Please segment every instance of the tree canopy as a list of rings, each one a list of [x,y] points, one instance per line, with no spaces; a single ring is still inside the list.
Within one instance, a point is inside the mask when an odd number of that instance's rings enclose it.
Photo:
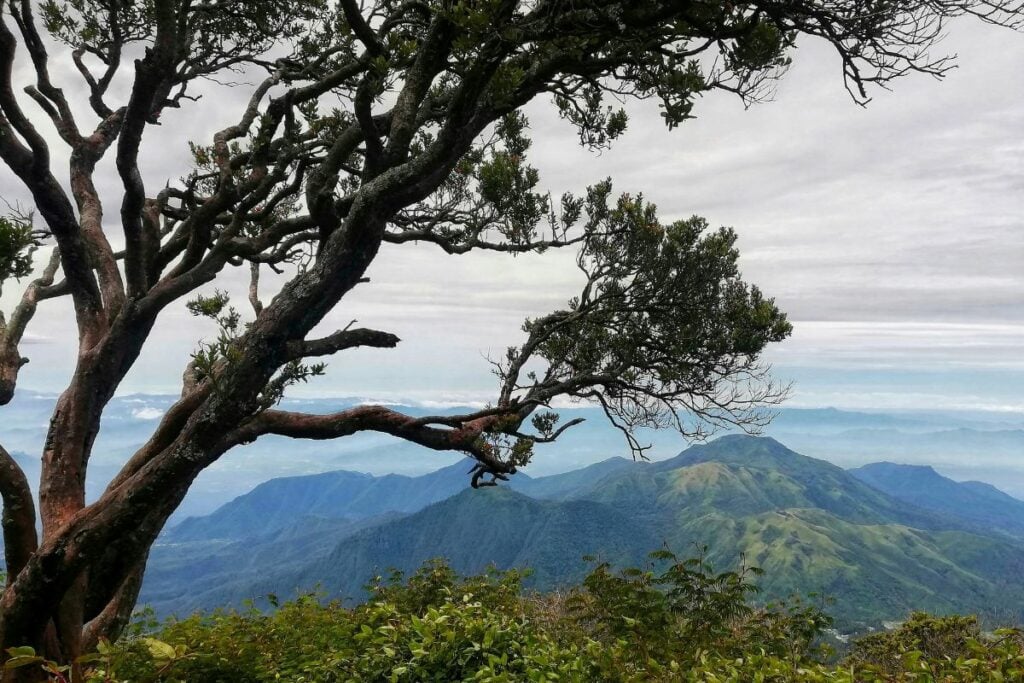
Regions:
[[[670,129],[691,118],[697,98],[721,90],[750,103],[766,98],[788,66],[797,40],[823,40],[840,55],[844,80],[855,100],[866,102],[870,88],[911,72],[941,75],[953,64],[931,52],[949,20],[964,15],[1016,27],[1022,5],[1014,0],[773,0],[762,2],[539,0],[44,0],[7,0],[0,18],[0,159],[32,198],[32,214],[0,222],[0,277],[27,277],[33,252],[44,244],[53,249],[8,318],[0,317],[0,405],[11,401],[24,359],[20,349],[26,328],[44,301],[69,296],[77,325],[77,365],[54,411],[43,452],[37,536],[34,499],[18,463],[0,448],[8,584],[0,601],[0,646],[33,644],[61,662],[121,629],[136,597],[149,547],[198,474],[232,448],[268,434],[323,440],[372,429],[435,449],[464,451],[478,461],[472,484],[494,483],[528,461],[533,444],[553,441],[567,427],[548,406],[560,399],[595,401],[641,453],[635,427],[668,425],[695,436],[726,423],[756,427],[783,393],[758,361],[766,345],[787,337],[791,327],[773,302],[739,276],[734,232],[711,229],[702,217],[667,223],[642,196],[613,195],[611,180],[553,199],[528,161],[531,140],[522,107],[537,98],[547,98],[588,149],[611,146],[629,126],[621,99],[654,100]],[[383,244],[433,244],[441,255],[487,250],[511,254],[573,248],[586,285],[563,309],[525,322],[523,336],[496,365],[499,383],[491,406],[467,414],[411,417],[384,405],[360,406],[329,415],[297,414],[275,407],[289,386],[327,370],[320,360],[356,347],[393,348],[400,340],[389,331],[352,327],[312,340],[308,334],[364,277]],[[220,336],[198,348],[184,375],[181,397],[95,502],[85,504],[84,477],[104,408],[137,360],[161,314],[187,302],[190,312],[216,320]],[[194,164],[177,179],[143,177],[155,125],[189,111],[201,81],[249,97],[208,139],[190,143]],[[249,312],[238,311],[224,295],[198,294],[235,267],[250,276]],[[112,156],[120,192],[100,193],[101,160]],[[268,298],[259,277],[268,270],[289,273],[287,284]],[[24,64],[33,83],[16,93],[15,69]],[[77,77],[79,82],[56,83],[56,63]]]

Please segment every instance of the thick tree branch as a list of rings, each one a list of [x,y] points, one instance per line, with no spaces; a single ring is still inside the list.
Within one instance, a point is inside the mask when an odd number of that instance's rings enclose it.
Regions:
[[[260,270],[260,264],[253,261],[250,265],[250,283],[248,289],[248,300],[254,312],[257,316],[262,312],[264,305],[259,294]]]
[[[48,146],[43,137],[23,112],[15,96],[12,83],[12,76],[17,42],[6,21],[2,19],[2,10],[0,10],[0,69],[2,73],[0,80],[0,107],[12,127],[25,141],[31,151],[31,168],[25,170],[38,177],[48,172],[50,164],[50,154]]]
[[[327,415],[307,414],[276,410],[266,410],[229,435],[228,440],[232,442],[245,443],[267,434],[274,434],[288,437],[320,440],[337,438],[365,431],[384,433],[439,451],[460,451],[471,455],[494,472],[509,474],[515,472],[515,467],[503,462],[480,441],[480,436],[500,421],[498,416],[468,419],[455,428],[438,428],[422,424],[419,420],[386,407],[368,405],[353,408]]]
[[[116,159],[116,165],[124,187],[124,195],[121,206],[121,218],[126,247],[125,268],[129,297],[143,296],[149,289],[150,262],[155,258],[159,247],[159,237],[154,234],[154,226],[142,219],[145,200],[145,185],[137,163],[143,134],[147,125],[155,122],[174,83],[176,63],[180,57],[179,46],[178,20],[175,3],[168,0],[157,0],[154,4],[157,29],[153,47],[147,50],[146,56],[135,63],[135,78],[119,135]]]
[[[7,576],[9,585],[29,560],[37,548],[36,515],[33,495],[23,470],[6,450],[0,445],[0,493],[3,503],[2,525]]]
[[[60,289],[52,287],[53,280],[60,263],[59,251],[55,248],[47,265],[38,279],[34,280],[26,289],[21,300],[12,313],[9,321],[5,321],[0,314],[0,405],[6,405],[13,397],[19,371],[29,360],[22,357],[19,351],[19,347],[28,324],[35,314],[39,301],[62,294]]]
[[[583,239],[583,235],[564,239],[540,239],[522,243],[498,242],[482,240],[477,237],[472,237],[468,239],[451,238],[426,230],[408,230],[397,232],[389,232],[385,234],[384,240],[389,243],[396,244],[402,244],[410,242],[425,242],[437,245],[448,254],[461,255],[477,250],[501,252],[506,253],[527,253],[565,247],[579,244]]]
[[[146,561],[144,557],[120,584],[102,611],[88,621],[83,628],[82,639],[82,649],[86,652],[94,652],[101,640],[115,640],[129,624],[141,589]]]
[[[393,334],[365,328],[340,330],[324,338],[305,341],[290,342],[287,347],[287,358],[295,360],[307,357],[327,356],[347,349],[359,347],[388,348],[394,348],[401,340]]]
[[[81,137],[71,109],[62,90],[52,84],[49,73],[48,56],[42,39],[38,32],[32,10],[32,2],[28,0],[9,0],[9,9],[20,31],[35,68],[37,79],[36,89],[30,86],[26,91],[51,117],[58,132],[64,140],[73,146],[81,143]]]
[[[364,45],[367,51],[372,55],[382,54],[383,48],[375,32],[372,30],[363,17],[360,7],[356,0],[340,0],[339,3],[342,9],[347,22],[355,34]]]

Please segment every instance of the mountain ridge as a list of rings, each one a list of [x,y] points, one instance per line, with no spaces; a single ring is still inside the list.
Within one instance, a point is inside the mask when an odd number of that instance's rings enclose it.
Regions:
[[[336,523],[329,550],[320,548],[306,560],[271,563],[201,583],[198,591],[180,590],[148,580],[143,593],[162,613],[227,604],[273,592],[282,595],[320,585],[332,596],[358,600],[363,583],[393,566],[407,572],[428,558],[445,554],[459,572],[477,572],[493,561],[501,567],[532,565],[531,587],[548,590],[578,580],[586,570],[579,556],[594,553],[619,564],[644,565],[647,552],[666,545],[678,552],[707,546],[707,557],[719,569],[735,566],[743,557],[767,570],[762,585],[764,600],[811,591],[834,595],[840,623],[861,627],[903,617],[908,610],[1004,612],[1017,618],[1024,614],[1024,590],[1009,579],[1024,571],[1024,544],[1004,536],[980,533],[977,522],[907,504],[832,464],[797,454],[773,439],[733,435],[691,448],[668,460],[644,464],[612,461],[561,476],[543,486],[526,479],[524,485],[472,491],[463,477],[459,493],[400,517],[384,520],[364,517],[358,530]],[[543,499],[527,495],[531,486],[550,495]],[[174,549],[180,557],[188,556],[187,542]]]
[[[1024,538],[1024,501],[1019,500],[991,485],[981,482],[957,482],[943,476],[930,466],[900,464],[886,461],[867,465],[849,470],[850,474],[890,496],[911,505],[941,514],[954,514],[980,527],[998,531],[1020,538]]]

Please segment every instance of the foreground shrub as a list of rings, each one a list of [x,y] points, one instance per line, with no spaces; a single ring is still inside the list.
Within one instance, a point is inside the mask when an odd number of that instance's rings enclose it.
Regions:
[[[880,677],[913,680],[942,680],[947,677],[960,677],[954,680],[970,680],[962,677],[970,673],[976,676],[975,680],[1024,680],[1024,663],[1021,631],[1005,628],[987,636],[982,634],[977,618],[970,616],[937,617],[922,613],[914,613],[908,620],[892,631],[867,635],[854,642],[847,663],[852,668],[873,673]],[[907,678],[912,673],[920,678]]]
[[[717,574],[705,560],[702,551],[698,558],[682,559],[665,549],[650,555],[656,564],[649,569],[630,568],[614,573],[609,563],[598,564],[579,587],[567,597],[565,620],[576,628],[559,630],[576,635],[578,644],[596,640],[602,644],[597,665],[606,681],[660,675],[678,677],[683,672],[700,668],[710,658],[735,659],[744,657],[749,651],[797,664],[817,653],[820,636],[833,622],[820,608],[798,601],[755,607],[748,599],[757,591],[750,578],[761,573],[752,567]]]
[[[654,682],[961,683],[980,681],[1024,681],[1024,640],[1016,629],[983,635],[974,617],[934,617],[918,613],[894,631],[869,635],[854,643],[846,660],[835,664],[821,637],[832,622],[819,605],[797,600],[768,606],[752,603],[754,570],[717,573],[701,558],[683,560],[665,551],[653,554],[651,567],[615,571],[607,564],[597,564],[581,585],[565,593],[523,596],[519,571],[493,572],[462,579],[443,561],[430,561],[408,579],[398,573],[372,581],[369,601],[352,609],[306,596],[278,606],[272,613],[222,611],[171,622],[151,636],[141,627],[115,645],[105,644],[82,661],[89,683],[138,682],[248,683],[273,681],[307,683],[379,681],[399,683],[464,681],[499,682],[540,681],[634,683]],[[52,681],[66,681],[68,673],[24,648],[7,666],[43,668]]]

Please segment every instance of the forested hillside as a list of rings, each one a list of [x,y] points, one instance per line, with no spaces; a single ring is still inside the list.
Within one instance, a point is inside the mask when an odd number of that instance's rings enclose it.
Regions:
[[[1024,592],[1015,579],[1024,568],[1024,543],[980,524],[978,517],[949,503],[942,509],[913,505],[870,485],[839,467],[797,454],[772,439],[728,435],[657,463],[634,463],[616,459],[565,475],[523,480],[509,487],[475,490],[466,488],[465,471],[454,466],[420,479],[388,479],[341,473],[267,483],[211,516],[184,523],[155,548],[142,597],[162,614],[228,605],[273,593],[284,596],[315,587],[351,603],[363,600],[366,581],[393,568],[409,572],[431,557],[445,557],[458,572],[475,573],[490,565],[532,569],[525,585],[545,591],[580,581],[585,570],[578,559],[592,554],[619,565],[640,563],[652,547],[665,546],[685,554],[707,546],[706,556],[719,568],[754,565],[765,569],[759,600],[813,592],[831,596],[837,623],[848,631],[903,617],[915,608],[941,612],[980,612],[997,621],[1018,621],[1024,613]],[[361,482],[348,499],[360,501],[361,515],[349,503],[326,504],[339,482]],[[423,498],[394,496],[423,479]],[[187,543],[184,531],[222,529]],[[944,480],[956,490],[973,491],[971,486]],[[256,531],[263,518],[270,526],[263,534]],[[440,500],[449,484],[454,495]],[[432,494],[440,501],[425,505]],[[220,524],[233,518],[239,525]]]

